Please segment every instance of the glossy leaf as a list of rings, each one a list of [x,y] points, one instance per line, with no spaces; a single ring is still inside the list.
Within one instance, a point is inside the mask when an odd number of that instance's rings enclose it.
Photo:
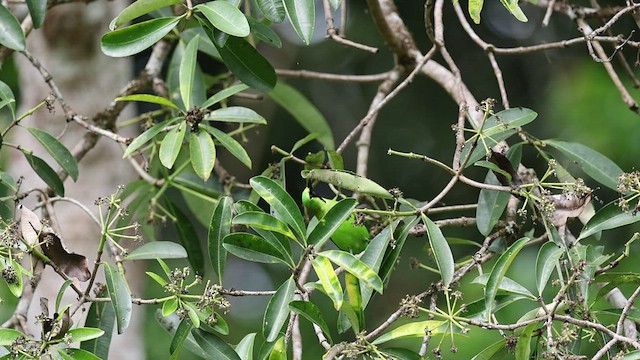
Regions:
[[[335,147],[332,131],[327,121],[314,104],[307,99],[304,95],[294,88],[283,82],[278,82],[273,90],[269,95],[272,99],[293,116],[300,125],[310,133],[318,133],[317,140],[323,145],[325,149],[334,149]]]
[[[332,262],[355,276],[362,281],[368,286],[372,287],[377,292],[382,293],[383,289],[383,285],[381,280],[375,272],[366,264],[351,254],[340,250],[327,250],[318,254],[318,256],[326,257]]]
[[[311,0],[283,0],[287,15],[294,29],[298,35],[306,45],[309,45],[314,33],[315,23],[315,1]]]
[[[130,96],[119,97],[115,99],[116,102],[123,101],[134,101],[150,103],[156,104],[162,106],[166,106],[172,108],[176,110],[182,111],[176,104],[162,97],[154,95],[148,94],[135,94]],[[162,122],[163,123],[169,121],[168,119]],[[170,120],[176,120],[175,118]]]
[[[249,108],[234,106],[218,109],[211,112],[204,117],[205,120],[214,121],[226,122],[243,123],[266,124],[267,123],[265,119],[254,111]]]
[[[189,320],[183,319],[177,327],[172,339],[169,350],[171,354],[171,359],[178,359],[178,353],[182,347],[184,343],[191,333],[193,325]],[[163,316],[164,314],[164,306],[163,308]]]
[[[381,186],[371,180],[349,172],[340,170],[322,169],[314,169],[310,170],[302,171],[302,177],[311,180],[317,180],[334,185],[340,189],[344,189],[363,194],[389,199],[393,198],[389,192]]]
[[[219,283],[222,284],[224,271],[226,264],[226,251],[223,246],[223,240],[230,232],[231,227],[232,211],[231,207],[232,201],[230,197],[224,196],[219,198],[218,203],[213,212],[208,231],[208,251],[212,266],[219,279]]]
[[[294,264],[288,262],[286,258],[282,255],[280,251],[269,242],[261,237],[248,233],[237,232],[227,235],[224,239],[223,245],[226,250],[236,256],[249,261],[265,263],[281,263],[293,268]]]
[[[382,344],[392,340],[404,338],[423,338],[427,331],[434,335],[438,334],[443,332],[438,330],[446,322],[438,320],[427,320],[425,321],[412,322],[400,326],[380,336],[371,343],[375,345]]]
[[[345,272],[344,279],[346,289],[347,301],[345,305],[341,309],[340,314],[344,313],[348,319],[355,332],[366,328],[365,324],[364,305],[362,294],[362,288],[361,283],[356,276],[348,272]]]
[[[556,267],[558,261],[564,252],[562,248],[552,242],[544,243],[539,250],[536,261],[536,286],[539,294],[541,296],[553,271]]]
[[[518,0],[501,0],[501,2],[506,9],[518,20],[522,22],[527,22],[528,20],[526,16],[519,6],[518,4]]]
[[[471,360],[489,360],[493,359],[496,354],[505,349],[506,341],[505,339],[502,339],[492,344],[487,347],[474,356]]]
[[[615,200],[602,208],[589,220],[582,230],[578,239],[579,240],[586,238],[601,231],[612,229],[634,223],[640,221],[640,212],[636,213],[633,211],[625,211],[618,206],[618,200]]]
[[[491,317],[493,310],[494,301],[499,287],[506,272],[511,264],[515,259],[515,258],[520,251],[529,240],[529,238],[523,237],[510,246],[500,257],[494,265],[491,271],[485,290],[485,301],[487,312],[487,321],[491,321]]]
[[[181,245],[186,249],[188,260],[191,266],[197,274],[204,275],[204,256],[200,246],[199,238],[193,226],[192,222],[182,210],[170,201],[166,200],[166,205],[170,213],[174,215],[176,228]]]
[[[264,176],[257,176],[250,179],[250,185],[277,213],[281,220],[288,224],[299,239],[305,239],[305,229],[304,220],[298,206],[288,193],[276,182]]]
[[[103,359],[107,359],[108,357],[110,344],[115,322],[115,313],[114,308],[110,303],[97,302],[93,302],[90,307],[87,313],[87,317],[84,326],[101,329],[104,333],[101,337],[94,339],[82,342],[80,348],[88,351]],[[98,296],[102,297],[107,296],[108,292],[104,289]]]
[[[181,0],[137,0],[124,9],[120,13],[113,21],[109,29],[112,30],[125,24],[132,20],[147,14],[155,10],[172,5],[180,4]]]
[[[241,341],[236,346],[235,350],[242,360],[253,360],[253,351],[255,340],[256,333],[250,333],[245,335]]]
[[[182,122],[175,127],[168,131],[165,137],[162,141],[159,152],[159,157],[162,165],[169,169],[172,168],[177,158],[182,147],[182,143],[184,139],[186,132],[187,127],[186,123]]]
[[[232,224],[235,225],[243,225],[279,233],[295,240],[295,236],[286,224],[267,213],[254,211],[249,211],[238,215],[233,219]]]
[[[159,258],[164,259],[185,258],[187,257],[187,253],[184,247],[179,244],[169,241],[155,241],[146,243],[133,251],[126,256],[123,260],[130,260],[153,259]]]
[[[90,340],[98,338],[102,336],[105,332],[101,329],[86,327],[70,329],[67,333],[71,336],[72,342],[81,342]]]
[[[132,310],[131,294],[130,293],[125,279],[122,273],[108,263],[104,263],[105,280],[109,296],[111,299],[111,303],[115,312],[115,316],[118,334],[122,334],[129,324],[131,316]]]
[[[16,104],[15,97],[10,87],[5,83],[1,81],[0,82],[0,98],[3,102],[4,103],[8,104],[3,106],[8,106],[11,113],[12,119],[15,119],[15,110]],[[2,108],[1,106],[0,109]]]
[[[319,326],[322,331],[327,337],[332,344],[333,342],[327,324],[324,319],[320,310],[316,305],[310,302],[306,301],[291,301],[289,304],[289,308],[294,312],[298,314],[306,319],[311,322]]]
[[[209,21],[214,27],[223,32],[236,37],[245,37],[249,35],[250,31],[250,26],[245,16],[237,7],[226,1],[213,1],[195,6],[195,9],[201,12]]]
[[[162,315],[166,317],[172,314],[177,310],[179,306],[179,302],[177,298],[171,298],[163,303],[162,310]]]
[[[240,143],[230,136],[224,132],[218,129],[204,124],[200,124],[200,127],[215,137],[217,141],[235,157],[239,160],[246,166],[251,169],[252,163],[251,159],[245,150]]]
[[[482,134],[487,137],[493,137],[497,134],[504,132],[510,129],[514,129],[518,127],[521,127],[535,120],[538,114],[530,109],[519,107],[508,109],[499,112],[489,117],[486,121],[483,127]]]
[[[158,322],[170,335],[174,335],[182,320],[175,314],[165,317],[163,316],[159,308],[155,313],[154,316]],[[190,333],[182,343],[184,348],[197,355],[203,358],[207,358],[207,355],[198,344],[194,338],[193,334]]]
[[[60,287],[57,294],[56,298],[55,307],[55,312],[57,313],[61,313],[61,307],[62,299],[67,288],[73,283],[73,279],[67,279]]]
[[[276,292],[271,298],[267,306],[264,316],[262,328],[263,334],[267,342],[272,342],[278,338],[280,331],[282,327],[289,317],[289,304],[293,299],[295,291],[295,281],[293,278],[289,278],[278,288]]]
[[[52,157],[73,180],[77,182],[78,172],[78,168],[76,160],[68,149],[57,139],[48,133],[37,128],[28,127],[29,132],[37,139]]]
[[[379,274],[384,283],[387,284],[396,265],[401,252],[411,229],[417,224],[420,219],[417,217],[412,217],[404,221],[405,225],[401,229],[400,233],[395,238],[396,240],[395,247],[388,252],[384,258],[380,269]]]
[[[27,161],[36,174],[50,187],[56,195],[60,196],[64,196],[65,192],[63,182],[57,174],[45,161],[38,157],[27,152],[23,151],[23,153]]]
[[[18,51],[24,51],[26,46],[25,37],[19,22],[16,18],[4,5],[0,5],[0,44],[6,47]]]
[[[33,25],[36,30],[41,27],[44,21],[47,8],[47,0],[26,0],[27,6],[32,19]]]
[[[533,300],[537,298],[530,291],[523,286],[517,282],[505,276],[500,283],[498,287],[499,291],[521,295]],[[489,274],[483,274],[476,277],[472,282],[474,284],[480,284],[486,286],[487,282],[489,278]]]
[[[308,237],[308,243],[313,245],[318,248],[321,248],[324,244],[334,233],[351,215],[357,204],[356,200],[351,198],[347,198],[340,201],[331,208],[319,221],[319,222]]]
[[[131,155],[134,152],[153,138],[157,135],[166,127],[181,119],[179,118],[173,118],[171,119],[167,119],[162,122],[155,125],[144,132],[134,139],[124,152],[123,157],[124,158]]]
[[[222,90],[213,95],[204,102],[200,107],[203,108],[207,108],[217,103],[245,90],[249,88],[246,84],[236,84]]]
[[[384,256],[389,248],[389,245],[393,237],[394,232],[400,222],[399,218],[388,225],[379,233],[373,238],[359,259],[369,266],[374,272],[378,273],[381,268]],[[369,287],[361,286],[361,289],[363,301],[363,308],[367,306],[373,294],[373,290]],[[384,284],[383,278],[381,275],[380,277]]]
[[[339,280],[331,263],[326,257],[314,257],[311,261],[314,270],[326,294],[332,301],[336,310],[341,308],[343,300],[343,290]]]
[[[267,20],[273,23],[279,23],[283,22],[285,17],[286,13],[282,0],[256,0],[257,5]]]
[[[250,26],[252,34],[258,39],[263,42],[277,48],[281,48],[282,42],[280,38],[276,32],[269,27],[258,21],[251,16],[247,16],[247,19]]]
[[[10,346],[18,337],[25,336],[24,334],[19,331],[14,329],[10,329],[0,328],[0,346]]]
[[[414,351],[405,348],[395,347],[396,348],[388,348],[380,349],[381,353],[392,358],[396,360],[424,360],[419,354]]]
[[[196,132],[192,131],[190,134],[189,145],[191,163],[195,173],[204,181],[208,180],[214,167],[216,156],[216,152],[215,145],[211,137],[207,132],[201,131]]]
[[[621,168],[609,159],[600,153],[582,144],[553,140],[547,140],[543,143],[560,151],[592,178],[610,189],[617,190],[617,179],[623,172]]]
[[[197,35],[189,41],[183,53],[179,69],[179,86],[181,98],[185,107],[185,110],[190,110],[194,104],[192,96],[196,74],[197,57],[199,38]]]
[[[259,91],[266,92],[270,92],[276,84],[277,80],[275,71],[270,63],[250,44],[242,38],[232,36],[228,38],[224,47],[217,47],[220,54],[225,64],[233,74],[245,84]]]
[[[445,238],[437,225],[423,214],[422,217],[422,221],[426,228],[429,239],[429,243],[432,250],[439,270],[441,275],[444,287],[448,287],[453,278],[455,264],[451,250]]]
[[[527,325],[518,337],[517,343],[515,351],[515,356],[516,360],[529,360],[531,352],[531,346],[530,348],[533,332],[538,325],[539,324],[534,324],[536,323]]]
[[[115,30],[104,35],[101,40],[101,46],[102,52],[108,56],[115,57],[124,57],[136,54],[152,46],[172,30],[182,17],[164,17],[150,20],[134,24],[130,26]]]
[[[193,329],[192,333],[197,343],[208,356],[210,358],[218,360],[240,360],[240,358],[233,348],[225,341],[213,334],[197,329]]]

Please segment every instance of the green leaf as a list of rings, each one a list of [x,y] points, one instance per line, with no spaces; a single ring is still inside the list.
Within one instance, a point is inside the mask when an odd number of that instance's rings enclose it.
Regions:
[[[236,94],[241,92],[249,88],[246,84],[236,84],[222,90],[213,95],[204,102],[200,107],[204,109],[209,107]]]
[[[207,181],[209,178],[214,167],[216,156],[216,152],[215,145],[211,137],[207,132],[201,131],[196,132],[192,131],[190,134],[189,144],[191,164],[195,172],[202,180]]]
[[[101,46],[102,52],[108,56],[115,57],[124,57],[136,54],[150,47],[160,40],[174,28],[182,17],[166,17],[164,18],[152,19],[110,32],[104,35],[101,40]]]
[[[235,225],[243,225],[279,233],[288,237],[295,241],[296,237],[286,224],[267,213],[254,211],[249,211],[238,215],[233,219],[232,224]]]
[[[280,330],[289,317],[289,312],[290,312],[288,304],[292,301],[295,291],[295,281],[291,276],[278,288],[276,292],[271,298],[267,306],[264,316],[262,328],[263,334],[267,342],[272,342],[278,338]]]
[[[63,182],[54,170],[44,161],[42,159],[23,150],[23,153],[27,161],[36,174],[51,188],[56,195],[64,197],[65,192]]]
[[[527,237],[523,237],[512,244],[500,257],[494,265],[491,271],[485,290],[485,301],[487,312],[487,321],[491,321],[491,316],[493,313],[493,308],[494,302],[499,286],[501,283],[507,270],[519,252],[530,239]]]
[[[172,339],[169,350],[171,355],[171,359],[178,359],[178,354],[183,345],[191,333],[193,325],[189,320],[183,319],[177,327]],[[164,314],[164,306],[163,308],[163,316]],[[175,302],[177,307],[177,300],[176,302]]]
[[[0,5],[0,44],[8,48],[18,51],[22,51],[26,49],[25,37],[20,24],[16,18],[4,5]]]
[[[526,16],[521,9],[518,4],[518,0],[501,0],[501,2],[506,9],[518,20],[522,22],[527,22],[528,20]]]
[[[28,127],[29,132],[38,140],[52,157],[73,180],[77,182],[78,172],[78,168],[76,160],[71,153],[63,144],[50,134],[37,128]]]
[[[389,245],[393,237],[394,232],[401,220],[397,219],[387,226],[371,240],[371,241],[360,258],[360,260],[369,266],[374,272],[378,273],[381,268],[384,256],[389,248]],[[373,294],[373,290],[369,287],[361,286],[361,289],[363,301],[363,308],[367,306]],[[384,284],[384,279],[380,276],[383,282]]]
[[[172,5],[180,4],[181,0],[137,0],[120,12],[120,13],[113,21],[110,28],[112,30],[125,24],[132,20],[147,14],[155,10]]]
[[[224,196],[219,198],[218,203],[213,212],[208,231],[208,251],[212,266],[219,279],[219,283],[222,284],[224,271],[226,264],[226,251],[223,246],[223,239],[230,233],[231,225],[232,211],[231,207],[232,201],[230,197]]]
[[[500,351],[505,349],[506,341],[505,339],[502,339],[490,345],[474,356],[471,360],[490,360],[494,358],[494,355],[498,354]]]
[[[130,96],[119,97],[115,99],[116,102],[123,101],[135,101],[151,103],[172,108],[179,111],[183,111],[176,104],[169,100],[165,98],[159,96],[148,94],[135,94]],[[175,118],[170,120],[175,120],[178,118]],[[169,121],[169,120],[166,120],[162,123]]]
[[[251,159],[241,144],[232,137],[220,130],[210,126],[203,124],[199,124],[200,128],[202,128],[215,137],[218,142],[225,148],[235,157],[239,160],[246,166],[251,169],[252,163]]]
[[[81,342],[81,348],[90,352],[103,359],[107,359],[108,357],[110,344],[115,321],[115,313],[114,308],[111,304],[102,302],[93,302],[90,307],[87,313],[87,318],[84,326],[101,329],[105,333],[101,337],[87,341]],[[102,297],[107,296],[107,291],[104,290],[97,296]]]
[[[560,151],[592,178],[601,184],[613,190],[617,190],[617,179],[623,172],[621,168],[609,159],[600,153],[582,144],[553,140],[545,140],[544,143]]]
[[[229,107],[218,109],[211,112],[204,117],[204,120],[213,121],[241,123],[267,124],[265,119],[254,111],[244,107],[233,106]]]
[[[193,39],[190,40],[185,49],[180,63],[179,72],[179,88],[181,97],[186,111],[190,110],[194,104],[192,96],[196,72],[199,37],[197,34]]]
[[[180,152],[185,135],[187,126],[183,121],[180,124],[168,131],[163,140],[160,147],[159,153],[159,157],[162,165],[169,169],[172,168]]]
[[[286,13],[282,0],[257,0],[256,2],[259,8],[267,20],[273,23],[279,23],[283,22],[285,17]]]
[[[394,268],[398,261],[399,256],[403,248],[410,231],[419,221],[419,217],[411,217],[407,220],[405,220],[405,224],[402,228],[399,235],[395,237],[396,240],[395,247],[390,250],[386,255],[383,260],[379,273],[381,278],[386,285],[388,283]]]
[[[144,132],[134,139],[124,152],[123,157],[124,158],[131,155],[134,152],[161,132],[164,128],[181,119],[182,118],[173,118],[171,119],[167,119],[164,121],[155,125]]]
[[[57,294],[56,298],[55,307],[55,312],[57,313],[61,313],[61,309],[60,304],[61,306],[62,299],[67,288],[73,283],[73,279],[67,279],[60,287]]]
[[[253,360],[253,351],[255,340],[256,333],[250,333],[245,335],[241,341],[237,345],[235,350],[238,354],[242,360]]]
[[[123,260],[126,260],[156,259],[157,258],[166,259],[185,258],[187,257],[187,253],[184,247],[179,244],[169,241],[154,241],[146,243],[127,255]]]
[[[188,261],[197,274],[204,275],[204,256],[200,246],[198,234],[196,232],[190,219],[177,206],[167,199],[166,206],[170,213],[174,215],[176,228],[181,245],[187,250],[188,257]]]
[[[149,276],[160,285],[163,286],[167,284],[167,280],[164,279],[160,276],[152,272],[147,271],[146,274]]]
[[[105,332],[101,329],[86,327],[70,329],[67,333],[71,336],[72,342],[82,342],[98,338],[102,336]]]
[[[538,324],[534,323],[527,326],[518,337],[518,339],[515,351],[515,356],[516,360],[529,360],[531,351],[531,340],[533,332],[538,325]]]
[[[349,321],[351,326],[354,330],[354,333],[358,333],[361,329],[365,329],[364,303],[362,296],[362,288],[361,283],[356,276],[348,272],[346,272],[344,276],[345,288],[346,286],[347,301],[340,310],[340,314],[344,314]],[[349,328],[344,327],[343,332]]]
[[[162,308],[162,315],[166,317],[172,314],[177,310],[179,306],[179,302],[177,298],[174,297],[164,302]],[[174,338],[175,340],[175,336],[174,334]]]
[[[281,263],[286,265],[291,268],[295,267],[295,265],[287,260],[276,247],[261,237],[248,233],[237,232],[227,235],[224,239],[223,245],[226,250],[236,256],[249,261],[265,263]]]
[[[12,282],[4,278],[4,280],[7,286],[10,291],[16,298],[20,298],[22,294],[23,290],[23,282],[21,266],[13,259],[9,260],[10,259],[0,258],[0,271],[1,271],[8,267],[12,268],[15,272],[16,279]]]
[[[544,243],[539,250],[536,261],[536,285],[539,295],[541,296],[551,275],[564,251],[553,242]]]
[[[17,330],[13,329],[8,329],[0,328],[0,346],[10,346],[18,337],[25,336],[24,334]]]
[[[332,10],[335,11],[341,6],[342,2],[342,0],[329,0],[330,5]]]
[[[500,283],[498,287],[499,291],[521,295],[522,295],[532,300],[536,300],[536,296],[535,296],[527,289],[523,286],[517,282],[505,276]],[[489,274],[483,274],[476,277],[471,283],[476,284],[486,285],[489,278]]]
[[[284,336],[282,336],[278,338],[278,339],[275,343],[268,356],[268,360],[287,360],[287,351],[285,343],[285,339]]]
[[[160,309],[157,309],[154,316],[158,322],[169,334],[174,335],[182,320],[175,314],[165,317],[163,317]],[[208,355],[202,349],[198,344],[194,338],[193,334],[190,333],[183,342],[183,347],[202,358],[208,358]]]
[[[372,287],[377,292],[382,293],[383,289],[383,285],[381,280],[375,272],[366,264],[351,254],[340,250],[327,250],[317,254],[327,258],[335,264],[341,267],[346,271],[352,274],[362,281],[368,286]]]
[[[33,25],[36,30],[41,27],[44,21],[47,8],[47,0],[26,0],[27,6],[32,19]]]
[[[443,321],[437,320],[427,320],[425,321],[412,322],[400,326],[376,338],[372,343],[374,345],[378,345],[392,340],[404,338],[414,338],[416,337],[423,338],[428,330],[432,335],[444,333],[438,329],[447,322]]]
[[[8,104],[3,106],[8,106],[12,116],[12,119],[15,119],[15,108],[16,104],[15,97],[11,89],[8,85],[1,81],[0,82],[0,100],[7,103]],[[0,109],[2,108],[1,106]]]
[[[251,31],[254,36],[261,41],[265,42],[265,43],[277,48],[281,48],[282,42],[280,38],[274,30],[260,22],[250,16],[247,16],[247,20],[251,28]]]
[[[414,351],[404,348],[396,347],[394,348],[388,348],[380,349],[381,353],[390,357],[396,360],[424,360],[419,354]]]
[[[341,308],[343,300],[343,289],[330,261],[324,257],[316,257],[311,260],[312,265],[325,292],[332,301],[336,310]]]
[[[68,359],[79,360],[101,360],[101,358],[88,351],[81,349],[73,348],[63,349],[59,347],[56,347],[57,353],[63,357],[65,356],[61,354],[64,354],[70,358]]]
[[[293,116],[300,125],[310,133],[318,133],[317,140],[323,145],[325,149],[334,149],[335,145],[331,128],[322,114],[304,95],[294,88],[282,82],[278,82],[273,90],[269,95],[272,99]]]
[[[341,189],[349,190],[358,193],[370,195],[382,198],[391,199],[393,198],[389,192],[381,186],[371,180],[349,172],[341,170],[322,169],[303,170],[301,174],[303,178],[311,180],[316,180],[331,184]]]
[[[115,314],[117,329],[118,334],[122,334],[128,326],[131,317],[132,309],[131,295],[127,284],[123,274],[108,263],[104,263],[105,280],[108,292]]]
[[[300,315],[309,321],[319,326],[322,331],[327,337],[330,343],[333,343],[327,324],[324,319],[320,310],[316,305],[310,302],[306,301],[291,301],[289,304],[289,308],[294,312]]]
[[[618,206],[618,200],[615,200],[602,208],[589,220],[582,230],[578,239],[579,240],[586,238],[601,231],[612,229],[634,223],[640,220],[640,213],[633,211],[625,211]]]
[[[270,92],[276,84],[277,78],[275,71],[270,63],[250,44],[242,38],[232,37],[228,38],[224,47],[216,46],[225,64],[232,73],[245,84],[259,91],[266,92]]]
[[[351,215],[357,204],[356,200],[351,198],[347,198],[340,201],[336,204],[323,216],[308,237],[308,244],[313,244],[317,248],[321,247]],[[340,244],[345,246],[348,244]]]
[[[236,37],[245,37],[249,35],[250,31],[250,26],[245,16],[237,7],[226,1],[213,1],[195,6],[195,9],[200,11],[209,21],[214,27],[223,32]]]
[[[429,239],[430,246],[432,250],[445,287],[448,287],[453,278],[455,262],[450,248],[445,238],[437,225],[423,214],[422,215],[422,221],[426,228]]]
[[[227,343],[216,335],[197,329],[193,329],[192,332],[197,343],[208,356],[208,358],[219,360],[240,360],[240,358],[233,348]]]
[[[296,235],[300,239],[305,239],[305,227],[303,218],[299,208],[289,194],[276,182],[264,176],[257,176],[250,179],[250,186],[277,212],[277,216],[291,227]]]
[[[315,1],[311,0],[284,0],[285,9],[288,17],[295,31],[305,44],[309,45],[314,33],[315,21]]]

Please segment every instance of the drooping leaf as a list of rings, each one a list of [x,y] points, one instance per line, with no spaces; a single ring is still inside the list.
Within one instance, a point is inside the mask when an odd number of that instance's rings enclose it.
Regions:
[[[262,328],[263,334],[267,342],[272,342],[278,338],[280,330],[289,317],[289,304],[293,299],[295,291],[295,280],[292,278],[288,278],[277,290],[268,303],[264,316]]]
[[[361,283],[356,276],[348,272],[345,272],[344,279],[346,290],[346,297],[347,301],[341,309],[339,314],[345,314],[351,326],[354,330],[355,333],[361,329],[366,328],[365,322],[364,305],[362,294],[363,287],[368,287]],[[347,330],[348,326],[344,326],[343,332]]]
[[[195,9],[203,13],[212,25],[219,30],[230,35],[238,37],[245,37],[249,35],[250,31],[250,26],[245,16],[237,7],[226,1],[212,1],[204,4],[197,5]]]
[[[181,0],[137,0],[120,12],[120,13],[113,21],[110,27],[110,31],[125,24],[132,20],[147,14],[155,10],[168,6],[180,4]]]
[[[132,311],[131,295],[123,274],[108,263],[103,263],[104,269],[105,279],[109,296],[111,299],[111,304],[115,312],[115,315],[118,334],[122,334],[129,324]]]
[[[226,251],[223,246],[223,239],[230,233],[232,213],[231,204],[231,198],[224,196],[219,198],[218,203],[212,215],[208,231],[208,251],[212,266],[219,279],[219,283],[222,284],[224,271],[226,264]]]
[[[63,144],[50,134],[37,128],[28,127],[29,132],[38,140],[52,157],[73,180],[77,182],[78,172],[78,168],[76,160],[71,153]]]
[[[395,247],[388,252],[382,262],[379,274],[384,283],[387,284],[391,276],[391,274],[398,261],[398,259],[403,248],[410,231],[418,222],[421,219],[417,217],[413,217],[408,219],[405,218],[405,225],[401,229],[399,234],[395,238],[396,240]]]
[[[529,360],[530,358],[531,349],[530,346],[533,332],[538,325],[534,323],[527,326],[523,330],[518,337],[517,346],[516,344],[515,354],[516,360]]]
[[[191,266],[195,271],[198,274],[204,275],[204,256],[200,246],[198,234],[196,232],[191,221],[183,211],[177,206],[167,199],[165,203],[168,209],[175,217],[175,225],[181,245],[186,249],[188,260]]]
[[[242,360],[253,360],[253,351],[255,340],[256,333],[250,333],[245,335],[241,341],[236,346],[235,350]]]
[[[70,277],[74,277],[83,282],[89,280],[91,276],[86,257],[82,255],[74,253],[69,253],[64,246],[60,237],[49,228],[46,228],[40,231],[39,238],[43,254],[64,273]]]
[[[12,119],[15,119],[15,110],[16,104],[15,97],[10,87],[4,82],[0,81],[0,99],[3,103],[7,103],[2,107],[8,106],[11,113]]]
[[[264,176],[257,176],[250,179],[250,185],[277,213],[280,218],[291,227],[296,235],[300,239],[305,239],[306,234],[305,229],[304,220],[299,208],[295,202],[287,192],[276,182]]]
[[[536,265],[536,285],[539,295],[541,296],[552,273],[555,268],[558,261],[563,253],[563,249],[552,242],[546,242],[540,249],[537,256]]]
[[[382,293],[383,289],[383,285],[381,280],[377,274],[366,264],[351,254],[340,250],[327,250],[317,254],[327,258],[335,264],[341,267],[346,271],[352,274],[362,281],[368,286],[372,287],[377,292]]]
[[[124,57],[136,54],[150,47],[160,40],[174,28],[182,17],[167,17],[163,18],[152,19],[106,33],[101,40],[101,48],[103,53],[108,56],[115,57]]]
[[[517,0],[501,0],[501,2],[506,9],[518,20],[522,22],[527,22],[528,20],[526,16],[519,6]]]
[[[596,212],[596,213],[583,228],[578,239],[579,240],[586,238],[601,231],[612,229],[634,223],[640,220],[640,212],[636,213],[633,211],[626,211],[620,208],[617,200],[608,204]]]
[[[340,201],[331,208],[319,221],[319,222],[308,237],[308,243],[313,245],[320,249],[324,244],[350,216],[352,211],[354,210],[357,204],[357,200],[351,198],[347,198]],[[340,244],[344,246],[345,244]]]
[[[543,143],[560,151],[592,178],[608,188],[615,190],[617,189],[617,179],[623,172],[621,168],[609,159],[600,153],[584,145],[577,143],[573,143],[555,140],[547,140]]]
[[[445,323],[444,321],[436,320],[428,320],[424,321],[412,322],[400,326],[380,336],[372,342],[375,345],[382,344],[389,341],[402,338],[423,337],[428,330],[430,334],[436,334],[444,332],[439,330]]]
[[[506,272],[511,264],[515,259],[515,258],[520,251],[529,240],[526,236],[513,243],[500,257],[493,267],[485,288],[485,301],[487,312],[487,321],[491,321],[491,316],[493,312],[494,301],[499,287]]]
[[[200,124],[199,126],[215,137],[218,142],[225,148],[235,157],[239,160],[246,166],[250,169],[252,166],[251,159],[246,151],[238,141],[224,132],[213,127],[204,124]]]
[[[160,309],[157,309],[154,315],[155,318],[158,322],[170,335],[174,335],[182,320],[175,314],[165,317],[162,314]],[[189,333],[183,343],[183,348],[184,348],[197,355],[203,358],[207,358],[208,354],[200,347],[194,338],[193,334]]]
[[[306,45],[309,45],[314,33],[315,23],[315,1],[311,0],[283,0],[287,15],[296,32]]]
[[[318,133],[317,140],[323,145],[325,149],[334,149],[335,145],[331,128],[322,114],[304,95],[294,88],[282,82],[278,82],[273,90],[269,95],[272,99],[292,115],[297,122],[310,133]]]
[[[506,340],[502,339],[490,345],[474,356],[471,360],[489,360],[493,359],[495,355],[504,350],[505,350]]]
[[[200,106],[202,109],[207,108],[238,93],[243,91],[249,88],[246,84],[236,84],[222,90],[213,95],[209,98],[202,104]]]
[[[505,276],[500,283],[498,287],[498,290],[503,292],[521,295],[535,301],[536,297],[529,290],[517,282]],[[471,283],[476,284],[486,285],[489,278],[489,274],[485,273],[476,277]]]
[[[22,151],[27,161],[36,174],[50,187],[56,195],[60,196],[64,196],[65,192],[63,182],[57,174],[45,161],[40,158],[25,151]]]
[[[215,145],[210,135],[204,131],[197,131],[199,132],[191,131],[189,138],[189,146],[191,163],[195,173],[204,181],[208,180],[214,167],[216,156],[216,152]]]
[[[27,6],[32,19],[33,25],[36,29],[40,28],[44,22],[47,6],[47,0],[26,0]]]
[[[159,154],[159,158],[163,166],[169,169],[172,168],[180,152],[187,128],[186,123],[182,122],[180,124],[168,131],[160,146]]]
[[[327,337],[332,344],[333,342],[327,324],[324,319],[320,310],[316,305],[310,302],[306,301],[291,301],[289,304],[289,308],[309,321],[319,326],[320,328]]]
[[[214,334],[197,329],[193,329],[192,333],[197,343],[208,356],[210,358],[222,360],[240,360],[240,358],[233,348],[226,342]]]
[[[280,38],[276,32],[267,26],[250,16],[247,16],[247,19],[250,26],[252,34],[258,39],[263,42],[277,48],[281,48],[282,42]]]
[[[218,109],[211,112],[204,117],[205,120],[212,121],[243,123],[266,124],[266,120],[261,116],[254,111],[248,108],[235,106]]]
[[[196,76],[197,54],[198,50],[199,36],[196,35],[194,38],[189,41],[183,53],[179,69],[179,87],[182,100],[186,111],[190,110],[194,104],[192,95]]]
[[[286,13],[282,0],[257,0],[256,3],[266,19],[273,23],[279,23],[283,22],[285,17]]]
[[[146,243],[133,251],[126,256],[123,260],[131,260],[152,259],[159,258],[164,259],[185,258],[187,257],[187,253],[184,247],[179,244],[169,241],[155,241]]]
[[[26,46],[25,40],[25,36],[20,24],[16,18],[4,5],[0,5],[0,44],[6,47],[18,51],[24,51]]]
[[[295,265],[289,262],[287,258],[284,257],[280,251],[269,242],[261,237],[248,233],[237,232],[227,235],[224,239],[223,245],[226,250],[236,256],[249,261],[265,263],[281,263],[293,269]]]
[[[371,180],[349,172],[340,170],[324,169],[314,169],[310,170],[306,170],[301,173],[303,178],[313,180],[317,180],[334,185],[339,188],[349,190],[358,193],[389,199],[393,198],[391,194],[384,188]]]
[[[135,138],[127,148],[123,154],[123,158],[129,156],[138,149],[157,135],[166,127],[181,119],[182,118],[170,118],[172,119],[167,119],[162,122],[155,125],[144,132]]]
[[[233,74],[245,84],[259,91],[266,92],[272,91],[277,81],[275,71],[270,63],[250,44],[245,39],[231,36],[227,39],[226,44],[222,47],[216,46],[225,64]]]
[[[343,300],[343,289],[330,261],[325,257],[316,257],[311,260],[312,265],[325,292],[332,301],[336,310],[340,310]]]
[[[251,211],[236,215],[231,223],[234,225],[243,225],[279,233],[295,240],[295,236],[286,224],[267,213],[255,211]]]
[[[393,237],[394,232],[400,222],[399,218],[388,225],[379,233],[371,241],[360,258],[360,260],[369,266],[373,271],[377,273],[380,271],[385,254]],[[361,286],[361,289],[363,301],[363,308],[367,306],[373,294],[373,289],[365,286]],[[382,276],[379,277],[383,280]]]
[[[429,239],[430,246],[432,250],[439,270],[441,275],[444,287],[448,287],[453,278],[455,264],[451,250],[445,238],[437,225],[422,213],[422,221],[426,228]]]

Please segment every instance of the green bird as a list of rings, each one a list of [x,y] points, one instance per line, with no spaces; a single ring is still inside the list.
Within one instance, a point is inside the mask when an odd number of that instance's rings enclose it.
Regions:
[[[357,254],[365,250],[370,239],[370,235],[368,230],[363,224],[357,224],[355,214],[353,214],[341,224],[331,237],[331,239],[339,249]],[[312,194],[308,187],[302,192],[302,202],[305,208],[319,219],[322,219],[332,207],[336,205],[338,201],[330,199],[326,199]]]

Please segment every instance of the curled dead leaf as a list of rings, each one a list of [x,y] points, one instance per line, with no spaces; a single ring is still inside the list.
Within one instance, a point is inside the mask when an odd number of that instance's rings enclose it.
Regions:
[[[592,193],[577,194],[573,192],[544,196],[545,200],[550,202],[554,206],[554,210],[548,216],[552,223],[559,228],[565,226],[568,219],[577,217],[585,211],[590,203],[592,197]]]

